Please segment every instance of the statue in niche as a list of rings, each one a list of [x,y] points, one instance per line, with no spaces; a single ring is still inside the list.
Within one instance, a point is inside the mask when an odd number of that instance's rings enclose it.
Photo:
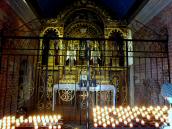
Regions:
[[[51,51],[52,47],[51,49],[52,46],[50,45],[54,43],[54,44],[56,43],[52,42],[54,40],[50,40],[50,37],[58,37],[58,36],[54,30],[47,30],[44,35],[44,37],[42,43],[42,65],[48,65],[49,61],[49,54],[50,54],[54,55],[54,51]]]
[[[91,52],[91,58],[90,59],[92,63],[90,64],[96,65],[97,64],[101,65],[101,61],[100,54],[98,47],[98,44],[95,42],[93,49]]]
[[[80,45],[79,58],[82,59],[86,58],[85,57],[86,43],[86,41],[82,41],[81,40]]]
[[[119,60],[118,63],[119,66],[124,66],[124,53],[123,46],[124,48],[123,38],[122,34],[119,32],[113,32],[111,36],[110,37],[114,42],[114,46],[113,44],[115,51],[112,53],[116,54],[114,55],[117,56],[117,60]],[[110,58],[110,66],[114,65],[113,64],[113,60],[114,59]]]
[[[44,39],[46,40],[43,40],[42,51],[42,65],[47,65],[48,63],[48,58],[50,46],[49,44],[49,40],[48,39]]]
[[[68,47],[66,61],[66,65],[70,65],[71,66],[76,65],[76,50],[75,50],[73,45],[72,45]]]
[[[124,66],[124,52],[123,47],[124,43],[123,42],[123,38],[120,33],[117,33],[115,36],[115,42],[117,42],[118,48],[119,64],[119,66]]]
[[[33,75],[33,65],[29,63],[29,60],[27,59],[23,59],[20,63],[19,76],[20,74],[19,79],[19,81],[18,86],[19,84],[18,94],[17,101],[18,101],[17,105],[18,109],[18,113],[21,113],[21,109],[22,110],[27,112],[28,105],[27,104],[30,100],[30,99],[32,96],[34,92],[34,88]]]
[[[88,80],[87,75],[87,71],[88,70],[84,69],[82,71],[81,69],[80,76],[80,81],[79,86],[82,87],[86,87],[87,85],[87,78]]]

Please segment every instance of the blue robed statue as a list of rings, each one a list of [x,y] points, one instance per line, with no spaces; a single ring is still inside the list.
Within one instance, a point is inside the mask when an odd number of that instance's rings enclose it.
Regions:
[[[168,116],[167,121],[168,119],[168,124],[163,125],[161,128],[162,129],[172,129],[172,110],[171,106],[172,102],[172,84],[168,83],[164,83],[161,87],[161,94],[164,98],[165,99],[170,103],[170,110],[168,112]]]

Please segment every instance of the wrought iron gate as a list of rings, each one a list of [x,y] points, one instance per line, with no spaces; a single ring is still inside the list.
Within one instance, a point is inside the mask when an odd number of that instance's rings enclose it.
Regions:
[[[170,75],[169,66],[167,41],[143,40],[132,40],[126,39],[120,44],[112,39],[91,39],[48,37],[11,37],[3,36],[1,42],[1,47],[0,60],[1,66],[0,81],[2,93],[1,96],[1,115],[10,114],[21,113],[48,112],[52,112],[53,104],[56,102],[54,112],[60,112],[64,118],[64,120],[70,121],[75,120],[81,123],[86,119],[86,108],[91,111],[91,107],[98,105],[113,105],[115,101],[116,106],[129,104],[133,103],[138,104],[139,102],[143,104],[159,104],[161,99],[158,95],[159,90],[162,83],[170,80]],[[112,85],[116,90],[116,96],[111,89],[107,90],[102,88],[106,85],[107,87]],[[146,94],[155,97],[156,102],[145,96]],[[99,90],[91,90],[91,87],[95,88],[99,85]],[[53,100],[53,93],[56,97],[54,102]],[[156,92],[152,93],[152,88]],[[88,91],[88,86],[90,87],[89,92]],[[56,84],[57,89],[54,88]]]

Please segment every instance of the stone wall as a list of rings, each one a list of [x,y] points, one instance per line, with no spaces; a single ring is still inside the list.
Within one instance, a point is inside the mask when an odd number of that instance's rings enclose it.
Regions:
[[[18,51],[11,50],[10,48],[19,48],[30,47],[29,45],[29,41],[24,42],[24,40],[4,39],[4,37],[1,41],[2,45],[1,57],[0,61],[1,65],[0,70],[0,118],[4,115],[12,115],[16,114],[18,101],[17,99],[18,97],[19,85],[18,87],[20,72],[19,74],[20,63],[22,58],[19,56],[15,56],[12,54],[23,54],[23,52],[18,50]],[[18,27],[24,24],[23,22],[15,13],[4,0],[0,1],[0,10],[3,15],[0,16],[0,25],[1,35],[3,32],[3,36],[1,37],[9,35],[11,36],[14,35],[26,35],[26,33],[18,31],[15,31],[19,28]],[[22,29],[26,31],[30,31],[28,27],[24,25]],[[28,54],[33,54],[33,52],[27,51],[25,51],[25,54],[30,55]],[[33,41],[33,45],[34,43],[36,41]],[[4,49],[4,48],[8,48],[9,49]],[[32,61],[33,63],[33,60],[29,60]],[[24,57],[27,58],[27,56]]]
[[[142,80],[142,83],[138,84],[135,85],[135,103],[136,105],[145,104],[154,104],[152,105],[159,104],[167,104],[166,100],[165,102],[164,100],[160,94],[161,85],[165,82],[161,80],[163,79],[161,78],[168,78],[168,61],[167,59],[163,60],[158,59],[157,62],[158,63],[154,63],[151,65],[151,69],[150,68],[146,68],[151,70],[149,71],[147,71],[148,76],[149,75],[151,74],[148,72],[152,71],[152,77],[148,77]],[[170,69],[170,76],[172,77],[172,4],[170,4],[156,16],[151,20],[144,26],[141,28],[135,33],[133,38],[137,39],[139,36],[139,38],[152,40],[157,39],[165,39],[167,35],[168,37],[168,49]],[[145,64],[143,63],[142,62],[143,67],[140,68],[144,71],[146,69],[144,68]],[[143,75],[144,76],[145,75],[141,70],[140,74],[141,72]],[[158,80],[156,77],[158,74]],[[154,62],[155,59],[151,61]],[[162,66],[162,62],[163,64],[163,69]],[[162,68],[162,72],[161,70]],[[172,78],[171,79],[172,82]]]

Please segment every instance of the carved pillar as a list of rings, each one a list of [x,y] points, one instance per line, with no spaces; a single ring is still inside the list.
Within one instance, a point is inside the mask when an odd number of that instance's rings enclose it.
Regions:
[[[105,42],[105,65],[108,66],[110,62],[110,59],[108,57],[109,53],[106,51],[109,49],[108,42],[107,40]],[[105,28],[104,31],[104,36],[106,40],[107,38],[108,40],[109,36],[109,32],[108,28]]]

